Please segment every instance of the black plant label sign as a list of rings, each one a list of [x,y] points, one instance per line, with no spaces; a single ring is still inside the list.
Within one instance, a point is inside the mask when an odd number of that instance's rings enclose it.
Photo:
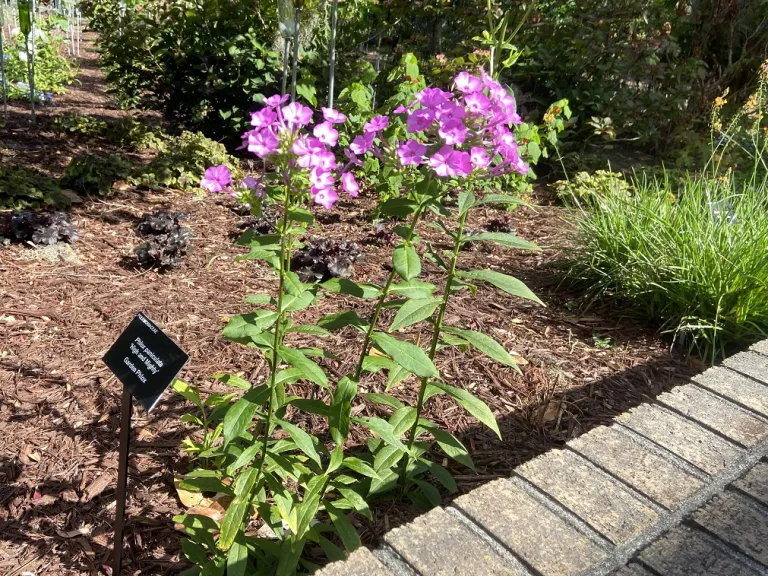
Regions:
[[[119,337],[103,358],[104,362],[148,413],[157,405],[160,398],[168,387],[175,379],[189,359],[188,355],[143,314],[139,313]]]

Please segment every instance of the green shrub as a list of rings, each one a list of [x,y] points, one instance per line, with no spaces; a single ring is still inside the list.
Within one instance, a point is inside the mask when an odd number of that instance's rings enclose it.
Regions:
[[[62,115],[54,117],[51,122],[51,126],[55,133],[60,136],[65,133],[74,134],[90,137],[96,137],[103,136],[107,131],[107,123],[100,119],[69,112]]]
[[[145,166],[140,167],[136,170],[132,179],[135,184],[150,187],[167,187],[188,190],[197,188],[207,168],[213,165],[226,165],[233,174],[233,179],[237,181],[242,178],[237,159],[227,153],[226,148],[222,144],[209,139],[202,134],[184,131],[179,137],[170,137],[167,141],[165,150],[161,152]]]
[[[603,197],[619,195],[626,198],[632,194],[632,187],[621,174],[603,170],[598,170],[591,174],[587,172],[579,172],[571,179],[557,182],[554,187],[560,200],[568,204],[589,205],[599,202]]]
[[[130,176],[132,169],[131,163],[123,157],[116,155],[82,155],[74,158],[69,164],[61,181],[61,185],[82,194],[101,196],[110,196],[115,182],[126,179]]]
[[[46,207],[60,207],[70,205],[70,200],[63,194],[59,185],[55,179],[40,172],[19,166],[5,166],[0,168],[0,208],[25,209],[36,209]]]
[[[688,178],[677,189],[667,178],[635,182],[636,193],[630,196],[611,194],[599,198],[592,213],[583,212],[578,221],[579,237],[573,252],[570,274],[576,281],[586,285],[595,297],[611,295],[630,302],[628,309],[660,326],[662,332],[674,334],[675,340],[713,360],[734,346],[745,346],[768,335],[768,187],[765,182],[738,182],[732,178]]]
[[[168,136],[159,126],[155,126],[145,121],[135,119],[128,117],[120,119],[111,126],[108,136],[111,141],[123,147],[139,151],[150,150],[154,150],[165,151]]]

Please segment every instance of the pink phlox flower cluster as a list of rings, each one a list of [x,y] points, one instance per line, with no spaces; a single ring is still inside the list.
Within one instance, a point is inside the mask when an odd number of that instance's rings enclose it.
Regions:
[[[347,117],[341,112],[331,108],[322,108],[323,121],[313,126],[310,133],[308,128],[312,123],[314,114],[312,109],[297,102],[286,103],[289,97],[276,95],[266,99],[262,109],[251,114],[251,124],[253,128],[243,135],[243,147],[263,159],[282,151],[293,155],[289,161],[290,166],[305,170],[314,202],[329,209],[338,199],[336,179],[338,166],[332,148],[338,144],[339,132],[334,125],[346,123]],[[366,134],[357,140],[358,152],[362,155],[371,148],[375,135],[388,126],[389,118],[383,116],[372,119],[366,127]],[[353,177],[343,175],[341,186],[350,195],[357,196],[359,187]],[[250,183],[260,188],[259,183],[254,180],[243,185],[251,189]],[[353,154],[350,158],[350,164],[359,162]]]
[[[200,184],[201,187],[211,193],[216,193],[224,191],[229,193],[229,185],[231,184],[232,180],[231,172],[226,165],[211,166],[206,170]]]
[[[439,177],[466,177],[478,170],[493,177],[513,170],[523,174],[528,173],[528,166],[519,156],[518,147],[510,127],[521,122],[514,98],[503,86],[483,71],[480,77],[462,71],[455,77],[454,84],[457,94],[437,88],[427,88],[420,91],[409,105],[396,107],[394,114],[405,114],[406,132],[415,136],[389,147],[385,140],[378,146],[375,139],[388,124],[385,117],[377,116],[365,125],[362,135],[356,137],[345,152],[351,163],[359,165],[358,157],[370,152],[377,157],[382,157],[382,149],[396,157],[401,166],[429,165]]]

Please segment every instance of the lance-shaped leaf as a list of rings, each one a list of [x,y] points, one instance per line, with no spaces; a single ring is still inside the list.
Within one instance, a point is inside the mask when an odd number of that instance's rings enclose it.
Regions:
[[[241,398],[229,409],[224,417],[223,428],[224,446],[244,433],[250,426],[256,412],[269,395],[269,389],[265,384],[249,391]]]
[[[488,194],[475,201],[475,206],[491,204],[508,205],[518,205],[529,206],[526,202],[514,197],[502,194]]]
[[[327,315],[318,321],[318,325],[323,328],[329,330],[338,330],[348,326],[353,326],[361,330],[367,329],[368,324],[364,319],[360,318],[356,312],[352,311],[346,311]]]
[[[322,288],[332,293],[352,295],[364,299],[375,299],[380,297],[381,293],[381,288],[373,284],[360,284],[345,278],[333,278],[321,284]]]
[[[410,280],[418,276],[421,272],[421,261],[415,249],[412,245],[406,245],[404,244],[397,247],[393,252],[393,265],[398,275],[404,280]]]
[[[414,324],[431,317],[441,302],[441,299],[430,298],[428,299],[412,299],[407,301],[400,309],[394,319],[390,327],[389,332],[393,332]]]
[[[213,375],[213,378],[226,385],[229,386],[245,390],[251,389],[252,385],[239,376],[225,373],[217,373]]]
[[[246,572],[248,567],[248,549],[246,545],[236,540],[230,549],[227,556],[227,568],[226,572],[227,576],[246,576]]]
[[[467,190],[463,190],[459,195],[458,200],[458,209],[460,214],[462,215],[468,212],[476,203],[476,197],[472,192]]]
[[[510,354],[497,341],[483,333],[477,331],[465,330],[448,326],[443,326],[443,330],[448,333],[457,335],[484,354],[500,363],[514,368],[519,372],[517,364]]]
[[[377,347],[378,347],[398,364],[408,371],[421,377],[438,377],[438,373],[437,369],[424,350],[417,346],[408,342],[403,341],[386,334],[377,332],[372,335],[372,338]]]
[[[403,452],[407,452],[407,447],[400,441],[400,434],[397,434],[393,426],[388,422],[379,418],[373,417],[368,419],[355,419],[356,422],[368,428],[375,433],[379,435],[379,437],[389,445]]]
[[[419,422],[419,426],[423,428],[434,436],[436,442],[449,457],[473,470],[476,470],[468,451],[461,441],[452,434],[439,428],[435,425],[422,419]]]
[[[438,381],[432,381],[432,385],[442,390],[453,398],[472,415],[495,432],[497,436],[501,439],[501,434],[494,416],[491,410],[484,402],[467,391],[463,389],[451,386]]]
[[[533,301],[538,303],[544,305],[542,301],[521,281],[511,276],[501,273],[489,270],[478,270],[476,271],[458,271],[457,273],[460,277],[488,282],[507,293],[515,296]]]
[[[408,281],[404,281],[397,284],[393,284],[390,288],[390,293],[404,296],[408,298],[419,299],[426,299],[431,298],[436,286],[430,283],[421,281],[417,279],[413,279]]]
[[[374,479],[380,479],[379,474],[368,464],[358,458],[352,457],[348,457],[343,459],[342,466],[343,466],[364,476]]]
[[[540,247],[513,234],[497,232],[486,232],[462,238],[462,244],[470,242],[486,241],[495,243],[506,247],[531,250],[540,250]]]
[[[248,468],[241,473],[235,481],[234,486],[235,496],[225,514],[221,524],[221,530],[218,545],[221,550],[228,550],[232,545],[243,524],[243,520],[247,512],[250,505],[251,493],[255,486],[259,473],[257,469],[253,468]]]
[[[279,348],[279,356],[287,363],[300,370],[304,379],[309,380],[324,387],[328,387],[328,382],[327,377],[321,367],[304,355],[301,351],[281,345]]]
[[[299,449],[320,466],[322,466],[321,457],[315,445],[315,440],[311,435],[300,428],[286,421],[278,420],[277,422],[291,437]]]
[[[329,502],[326,501],[324,504],[326,511],[329,515],[345,547],[349,552],[353,551],[361,545],[359,537],[354,527],[349,519],[343,511],[335,507]]]

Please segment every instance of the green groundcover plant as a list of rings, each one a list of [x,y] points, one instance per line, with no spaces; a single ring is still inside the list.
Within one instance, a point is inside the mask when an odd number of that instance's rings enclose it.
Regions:
[[[258,386],[229,373],[215,376],[234,391],[202,398],[197,390],[178,380],[173,388],[198,407],[196,413],[182,417],[202,430],[184,446],[197,465],[178,483],[181,490],[217,492],[226,509],[221,519],[190,513],[175,518],[188,535],[182,546],[196,573],[237,575],[310,573],[317,568],[317,550],[334,561],[361,544],[350,515],[371,517],[370,504],[376,497],[404,497],[427,509],[442,502],[436,484],[453,493],[457,483],[441,462],[445,456],[473,469],[471,455],[459,439],[425,417],[424,406],[437,396],[448,397],[500,436],[493,412],[477,397],[444,381],[434,361],[442,349],[474,347],[496,362],[516,368],[515,361],[504,347],[486,334],[446,323],[446,310],[452,295],[465,291],[475,294],[479,282],[539,303],[538,299],[519,279],[491,270],[461,270],[458,260],[463,244],[480,239],[512,248],[536,250],[536,246],[512,234],[490,232],[466,238],[465,226],[469,212],[483,205],[517,203],[508,195],[475,195],[481,183],[511,172],[527,172],[511,127],[520,123],[512,97],[493,78],[460,73],[454,81],[456,93],[427,87],[394,113],[407,125],[402,139],[392,117],[375,115],[350,142],[339,162],[333,150],[347,116],[335,109],[323,109],[323,119],[309,131],[313,110],[275,95],[252,118],[253,129],[242,137],[248,150],[274,164],[277,171],[238,184],[225,166],[210,167],[200,185],[211,192],[229,192],[251,205],[257,215],[264,200],[283,205],[275,234],[246,233],[239,242],[252,250],[244,258],[269,262],[278,277],[277,294],[255,294],[245,300],[259,309],[231,318],[224,330],[225,338],[245,345],[268,360],[269,376]],[[395,229],[400,239],[392,254],[392,270],[381,285],[336,278],[323,282],[302,282],[290,267],[291,257],[314,219],[309,208],[314,202],[330,210],[338,198],[337,181],[348,195],[356,198],[359,188],[354,173],[372,156],[403,176],[402,195],[384,201],[379,212],[404,221]],[[364,318],[352,309],[335,312],[312,324],[295,323],[296,315],[323,298],[332,299],[340,293],[374,302],[372,314]],[[434,214],[433,225],[443,232],[452,248],[446,251],[425,243],[426,257],[443,273],[443,287],[421,280],[422,262],[416,225],[428,214]],[[358,360],[349,374],[327,374],[320,359],[336,357],[322,342],[331,332],[343,330],[347,346],[360,346]],[[407,339],[400,331],[423,322],[432,326],[425,349]],[[416,403],[407,404],[389,392],[410,376],[416,377]],[[387,372],[386,390],[362,393],[367,374]],[[306,412],[326,422],[323,432],[315,436],[297,424]],[[366,446],[348,446],[352,427],[371,433]],[[293,396],[291,385],[300,381],[317,387],[309,396]],[[382,325],[382,310],[398,310],[390,326]],[[378,416],[362,417],[353,408],[365,403]],[[458,201],[452,209],[445,201],[447,194],[458,191]]]
[[[713,154],[701,176],[673,177],[665,172],[658,178],[635,178],[633,194],[608,194],[592,197],[593,211],[581,213],[577,223],[580,232],[572,263],[571,276],[588,286],[595,296],[611,295],[631,302],[630,309],[658,324],[680,342],[711,360],[724,355],[732,348],[747,345],[768,335],[768,170],[768,127],[766,123],[768,68],[768,62],[762,68],[757,92],[729,122],[719,117],[723,99],[716,101],[712,133]]]

